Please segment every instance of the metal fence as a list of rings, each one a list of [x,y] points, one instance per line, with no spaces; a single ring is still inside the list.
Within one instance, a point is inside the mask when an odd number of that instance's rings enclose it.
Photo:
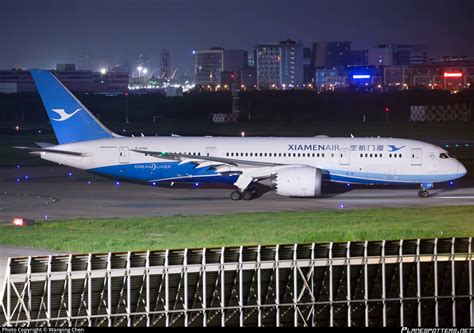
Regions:
[[[267,326],[474,326],[472,238],[444,239],[253,246],[98,254],[63,255],[40,257],[11,258],[8,264],[0,312],[0,323],[7,326]]]

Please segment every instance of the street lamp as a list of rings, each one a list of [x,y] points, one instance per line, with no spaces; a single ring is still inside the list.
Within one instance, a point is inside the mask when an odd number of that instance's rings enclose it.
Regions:
[[[141,73],[143,69],[143,67],[142,66],[138,66],[137,68],[139,75],[139,79],[141,77]]]

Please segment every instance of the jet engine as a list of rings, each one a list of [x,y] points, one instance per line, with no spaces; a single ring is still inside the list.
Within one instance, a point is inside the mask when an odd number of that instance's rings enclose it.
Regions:
[[[320,169],[312,167],[303,166],[299,167],[291,167],[282,169],[276,172],[273,182],[277,194],[285,196],[304,197],[315,197],[321,195],[322,183],[322,173]]]

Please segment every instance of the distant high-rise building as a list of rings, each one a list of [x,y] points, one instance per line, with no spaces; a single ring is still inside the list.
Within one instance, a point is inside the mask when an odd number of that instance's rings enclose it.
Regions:
[[[168,49],[164,49],[161,51],[160,66],[160,77],[163,79],[167,79],[171,77],[170,57],[170,54]]]
[[[241,69],[247,66],[247,52],[243,50],[225,50],[222,48],[212,48],[208,50],[204,50],[194,51],[195,57],[195,85],[216,85],[221,83],[221,72],[234,72],[239,73]]]
[[[383,44],[373,48],[369,49],[368,64],[372,66],[395,66],[415,64],[423,64],[427,62],[427,55],[426,48],[422,46],[416,45],[388,44]]]
[[[313,44],[314,64],[317,67],[324,67],[328,68],[333,67],[341,67],[349,65],[351,60],[351,42],[347,41],[321,41]]]
[[[303,72],[304,64],[303,45],[290,40],[286,40],[279,43],[256,44],[257,62],[257,85],[260,87],[285,86],[290,87],[302,85],[304,79]]]

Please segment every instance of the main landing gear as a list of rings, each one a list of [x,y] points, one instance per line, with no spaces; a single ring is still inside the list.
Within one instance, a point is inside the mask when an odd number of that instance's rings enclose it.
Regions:
[[[255,199],[258,195],[258,193],[257,189],[253,188],[248,188],[243,191],[237,190],[233,190],[235,191],[231,192],[230,197],[232,200],[237,201],[242,199],[247,201]]]

